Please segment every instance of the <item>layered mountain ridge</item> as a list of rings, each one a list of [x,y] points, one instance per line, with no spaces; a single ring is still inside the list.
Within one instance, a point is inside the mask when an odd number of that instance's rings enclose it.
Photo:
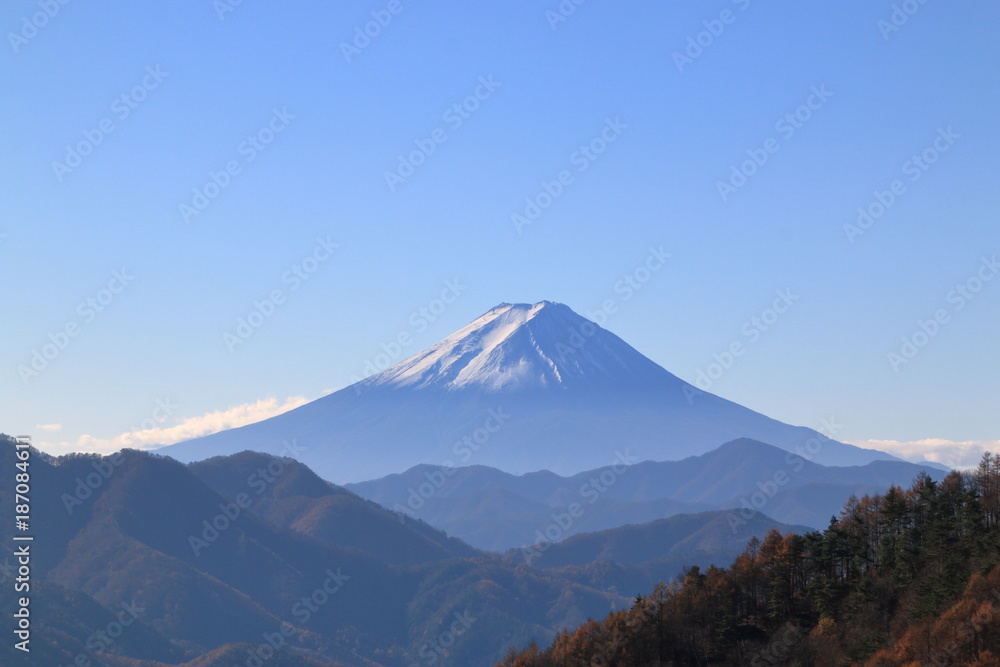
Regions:
[[[545,471],[518,476],[480,465],[447,469],[425,464],[375,480],[347,485],[350,490],[383,506],[416,517],[478,548],[500,551],[534,542],[536,527],[547,525],[553,512],[564,512],[573,501],[585,505],[588,511],[561,532],[564,539],[578,533],[607,530],[628,524],[640,524],[678,515],[699,513],[709,510],[729,510],[736,522],[752,507],[780,522],[823,530],[848,498],[885,493],[891,485],[905,487],[922,473],[939,480],[945,476],[939,468],[901,461],[875,461],[862,466],[836,467],[820,465],[795,454],[751,439],[731,441],[708,453],[675,461],[633,463],[625,469],[620,465],[585,471],[567,478]]]
[[[668,559],[580,566],[549,563],[558,570],[529,566],[524,556],[483,553],[415,519],[403,517],[323,480],[297,461],[251,452],[185,465],[153,453],[125,450],[111,457],[72,455],[55,458],[31,449],[33,546],[30,583],[32,650],[27,656],[7,642],[0,646],[0,665],[91,665],[95,667],[196,667],[240,665],[403,667],[418,663],[462,667],[487,667],[511,648],[534,639],[547,643],[561,630],[629,603],[631,595],[678,574],[684,565],[729,562],[749,539],[772,528],[787,533],[799,529],[759,515],[735,534],[711,516],[683,520],[689,532],[653,525],[642,536]],[[14,522],[0,524],[0,579],[12,586],[20,562],[14,551]],[[18,465],[14,440],[0,433],[0,475],[13,480]],[[557,552],[562,560],[581,560],[601,541],[620,546],[628,541],[612,534],[592,536],[580,550]],[[456,618],[469,620],[468,630],[450,638],[445,652],[434,647]],[[13,506],[14,486],[0,485],[0,505]],[[116,623],[123,606],[135,611],[134,623]],[[17,598],[7,595],[0,603],[3,613],[13,614]]]

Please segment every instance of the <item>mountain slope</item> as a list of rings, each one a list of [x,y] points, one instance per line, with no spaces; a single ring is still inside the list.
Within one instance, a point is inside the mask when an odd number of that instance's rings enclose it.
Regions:
[[[551,647],[541,650],[536,646],[508,654],[498,667],[551,667],[589,663],[593,655],[606,665],[862,665],[869,667],[932,665],[994,666],[1000,664],[1000,565],[1000,461],[988,453],[973,473],[951,472],[939,483],[923,475],[907,490],[895,487],[884,495],[848,503],[825,531],[795,536],[772,531],[760,541],[750,541],[742,554],[727,568],[690,569],[676,585],[658,585],[635,598],[631,606],[560,636]]]
[[[851,495],[862,496],[886,491],[890,485],[907,486],[923,471],[938,480],[944,476],[940,469],[899,461],[879,461],[860,466],[841,467],[820,465],[797,455],[757,441],[740,438],[710,452],[678,461],[644,462],[594,469],[565,478],[546,471],[517,476],[481,465],[449,469],[424,465],[378,479],[347,485],[353,491],[384,506],[418,518],[481,549],[502,550],[535,542],[535,532],[551,523],[551,512],[564,510],[575,501],[586,509],[560,537],[712,509],[759,510],[779,521],[823,529]]]
[[[536,304],[500,304],[450,336],[399,364],[359,383],[361,391],[382,388],[441,388],[449,390],[472,389],[490,393],[536,389],[549,389],[561,391],[585,389],[604,391],[611,389],[631,391],[637,387],[650,386],[673,377],[619,338],[602,329],[597,336],[598,326],[580,317],[565,305],[544,301]]]
[[[53,664],[69,664],[81,650],[94,665],[138,665],[140,658],[160,660],[152,664],[242,665],[283,627],[293,630],[275,664],[403,667],[420,661],[458,616],[473,624],[434,663],[463,667],[490,664],[510,646],[537,638],[548,641],[558,632],[627,600],[615,591],[574,578],[513,564],[494,554],[480,554],[416,521],[400,521],[393,514],[321,480],[305,467],[289,462],[260,495],[248,475],[275,461],[254,453],[199,465],[199,474],[226,491],[222,494],[188,467],[166,457],[126,450],[111,457],[77,455],[55,458],[32,451],[32,531],[39,549],[32,562],[37,608],[59,616],[39,625],[39,655]],[[86,638],[124,603],[138,605],[138,622],[118,644],[121,652],[84,651]],[[15,459],[12,441],[0,435],[0,476],[13,480]],[[374,550],[411,549],[417,554],[387,554],[387,559],[418,564],[396,566],[365,550],[366,543]],[[0,544],[11,544],[12,521],[0,525]],[[0,485],[0,505],[11,507],[11,485]],[[2,664],[19,665],[19,656],[0,651]],[[6,569],[13,564],[9,551],[0,550],[0,560]],[[239,494],[252,494],[260,500],[251,504]],[[471,557],[455,558],[452,553],[472,553]]]
[[[228,457],[218,457],[189,465],[189,469],[206,484],[224,496],[232,498],[243,492],[251,499],[248,509],[265,520],[336,546],[359,549],[393,565],[410,565],[453,558],[467,558],[481,555],[468,545],[422,522],[408,518],[401,521],[401,516],[340,487],[324,482],[304,465],[292,459],[281,459],[256,452],[244,452]]]
[[[697,556],[716,558],[715,565],[726,565],[742,552],[750,538],[766,535],[771,529],[784,533],[806,534],[810,529],[805,526],[795,526],[779,523],[759,513],[754,513],[743,520],[734,522],[732,512],[715,511],[698,514],[675,516],[639,525],[627,525],[604,531],[577,534],[555,544],[547,545],[534,561],[538,567],[555,568],[570,565],[584,565],[598,561],[636,564],[667,559],[680,554],[688,565],[698,565]]]
[[[669,460],[706,452],[741,436],[757,439],[787,450],[816,449],[816,462],[851,466],[894,456],[839,443],[808,428],[789,426],[714,395],[700,391],[651,361],[618,337],[562,305],[545,301],[535,304],[501,304],[428,349],[351,386],[268,420],[161,448],[160,452],[186,462],[252,449],[277,455],[294,442],[299,458],[323,478],[338,483],[370,479],[423,463],[457,465],[476,463],[515,473],[546,469],[565,475],[612,463],[623,451],[641,460]]]

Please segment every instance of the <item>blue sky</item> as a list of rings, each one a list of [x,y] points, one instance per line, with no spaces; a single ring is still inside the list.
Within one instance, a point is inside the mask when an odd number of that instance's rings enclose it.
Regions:
[[[974,2],[683,3],[564,1],[516,3],[452,2],[259,3],[206,0],[131,4],[45,1],[4,3],[2,62],[7,104],[2,105],[0,281],[5,322],[0,401],[5,432],[32,433],[52,451],[113,448],[132,429],[156,426],[152,438],[177,437],[254,419],[347,385],[388,347],[394,361],[417,352],[500,302],[558,300],[585,314],[613,301],[605,326],[669,370],[712,391],[784,421],[818,428],[832,417],[838,440],[869,441],[954,463],[998,442],[1000,284],[991,265],[1000,249],[998,168],[1000,100],[1000,7]],[[671,255],[659,271],[643,272],[651,247]],[[239,318],[257,322],[247,337],[239,337]],[[397,351],[391,345],[402,333],[413,340]],[[736,342],[743,350],[730,361],[724,353]]]

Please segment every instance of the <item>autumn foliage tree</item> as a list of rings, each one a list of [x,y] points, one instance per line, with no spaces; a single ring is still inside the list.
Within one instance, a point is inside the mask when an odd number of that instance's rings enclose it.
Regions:
[[[501,665],[508,667],[539,667],[693,665],[828,665],[851,664],[881,667],[900,665],[1000,665],[1000,457],[987,454],[973,473],[952,472],[939,482],[921,474],[908,489],[893,487],[881,495],[850,498],[825,531],[799,536],[770,532],[761,540],[754,538],[729,568],[688,569],[676,582],[658,585],[649,595],[637,597],[632,607],[558,636],[550,647],[511,651]]]

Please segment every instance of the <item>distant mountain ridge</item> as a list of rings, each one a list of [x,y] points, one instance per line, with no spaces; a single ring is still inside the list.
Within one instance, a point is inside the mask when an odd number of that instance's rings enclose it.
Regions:
[[[32,558],[32,660],[26,663],[9,641],[0,645],[0,664],[83,665],[82,656],[94,667],[246,665],[278,645],[278,654],[262,663],[292,667],[334,666],[407,667],[416,662],[462,667],[493,664],[511,647],[535,639],[547,643],[562,629],[628,604],[634,594],[678,574],[684,565],[706,561],[725,563],[735,556],[737,544],[767,527],[788,531],[794,528],[758,516],[734,534],[715,517],[675,519],[689,528],[663,531],[661,526],[629,528],[644,533],[649,554],[665,555],[640,563],[602,561],[583,565],[578,553],[570,564],[528,564],[522,556],[481,553],[419,521],[400,516],[321,479],[300,462],[252,452],[186,465],[152,453],[126,450],[112,456],[70,455],[57,458],[31,451],[33,537],[42,548]],[[115,619],[123,604],[135,610],[135,621],[100,651],[94,638]],[[11,552],[13,522],[0,523],[0,563],[7,578],[16,559]],[[16,461],[13,440],[0,434],[0,476],[13,480]],[[440,652],[434,644],[458,617],[468,626]],[[12,485],[0,485],[0,506],[12,506]],[[584,539],[620,543],[613,533]],[[15,603],[9,595],[0,604],[6,614]]]
[[[862,466],[837,467],[820,465],[799,455],[745,437],[728,443],[710,452],[676,461],[641,461],[615,471],[607,466],[565,477],[544,471],[515,476],[483,465],[450,469],[425,465],[374,480],[346,485],[353,491],[388,508],[415,516],[479,548],[501,550],[533,542],[536,528],[547,524],[551,513],[577,501],[586,507],[586,513],[565,530],[563,538],[581,532],[600,531],[631,523],[643,523],[678,514],[687,514],[719,509],[744,510],[760,511],[785,524],[801,524],[823,530],[851,495],[861,496],[884,492],[892,485],[907,487],[922,471],[939,480],[945,475],[939,468],[900,461],[875,461]],[[613,482],[597,487],[590,482],[603,476]]]
[[[625,448],[641,459],[663,461],[705,453],[729,441],[746,436],[784,449],[814,452],[816,461],[832,465],[856,465],[878,460],[899,460],[888,454],[840,443],[812,429],[784,424],[690,385],[642,355],[619,337],[560,304],[544,301],[534,304],[500,304],[427,349],[353,385],[271,419],[161,448],[159,452],[187,462],[249,450],[279,454],[284,443],[293,440],[303,449],[300,459],[325,479],[341,483],[372,479],[420,464],[485,465],[513,473],[547,469],[566,476],[608,464]]]
[[[482,620],[475,637],[469,632],[435,660],[440,665],[487,665],[500,656],[508,643],[553,636],[556,630],[622,602],[621,596],[571,579],[508,566],[497,556],[479,553],[414,520],[399,521],[397,516],[344,490],[323,484],[305,467],[290,461],[262,490],[248,476],[276,460],[256,453],[208,462],[192,469],[166,457],[125,449],[117,459],[78,455],[55,458],[32,452],[35,543],[46,545],[32,560],[33,611],[50,610],[50,614],[33,616],[34,654],[44,664],[67,665],[83,654],[95,666],[116,667],[156,664],[244,664],[271,637],[279,637],[283,650],[272,664],[407,667],[448,625],[443,620],[458,612]],[[114,611],[124,602],[141,610],[135,623],[103,655],[86,644],[105,622],[98,610]],[[61,496],[74,493],[80,480],[95,472],[95,462],[111,472],[69,513]],[[11,440],[0,436],[0,473],[13,480],[15,459]],[[12,521],[0,525],[0,564],[10,556]],[[0,665],[24,664],[9,642],[0,647]],[[492,581],[505,582],[488,600],[478,592]],[[0,484],[0,504],[11,506],[11,487]],[[525,603],[527,612],[514,619],[502,611]],[[560,610],[556,600],[572,601]],[[284,626],[295,632],[281,637]],[[255,500],[246,505],[240,494]]]
[[[538,553],[533,564],[546,568],[557,568],[575,565],[580,566],[602,561],[640,565],[659,562],[669,562],[679,555],[687,566],[697,565],[701,567],[729,561],[744,548],[754,535],[765,535],[772,529],[783,533],[805,534],[810,531],[808,527],[782,524],[760,513],[751,513],[734,529],[729,513],[721,510],[696,514],[677,515],[642,524],[631,524],[611,529],[574,535],[556,544],[546,545],[531,554]]]

